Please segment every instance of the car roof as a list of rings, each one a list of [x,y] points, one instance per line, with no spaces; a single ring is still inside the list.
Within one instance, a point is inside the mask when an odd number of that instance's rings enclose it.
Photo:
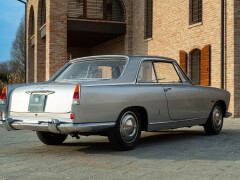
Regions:
[[[136,60],[141,61],[143,59],[152,59],[161,60],[165,61],[163,60],[169,61],[176,62],[176,60],[170,58],[159,56],[149,56],[145,55],[147,56],[139,55],[101,55],[97,56],[88,56],[74,59],[69,62],[75,62],[87,60],[95,60],[101,58],[113,58],[111,57],[119,58],[128,58],[131,62],[133,59]]]

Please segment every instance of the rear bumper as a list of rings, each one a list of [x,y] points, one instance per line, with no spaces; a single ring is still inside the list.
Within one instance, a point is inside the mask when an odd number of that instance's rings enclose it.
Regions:
[[[232,116],[232,113],[228,112],[225,114],[225,118],[228,118]]]
[[[43,131],[55,133],[68,134],[79,132],[80,133],[92,132],[96,132],[106,130],[115,126],[115,122],[101,123],[97,123],[77,124],[68,123],[64,122],[64,123],[56,119],[49,119],[49,121],[48,122],[28,123],[22,121],[14,120],[10,118],[2,120],[0,120],[0,127],[5,129],[9,131],[12,130],[24,130]]]

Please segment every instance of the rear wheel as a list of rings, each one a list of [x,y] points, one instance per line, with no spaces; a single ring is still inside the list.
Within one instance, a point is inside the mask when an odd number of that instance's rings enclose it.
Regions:
[[[204,126],[205,131],[207,135],[216,135],[220,133],[223,125],[223,112],[222,107],[218,104],[216,104],[213,108],[209,117],[207,121]]]
[[[38,132],[40,131],[36,132],[38,137],[40,141],[47,145],[58,145],[64,142],[66,139],[68,135],[62,134],[58,134],[47,132]]]
[[[141,133],[141,122],[140,117],[138,112],[132,109],[122,112],[117,121],[117,125],[110,131],[108,137],[110,142],[113,147],[114,148],[118,150],[129,150],[134,148],[139,141]]]

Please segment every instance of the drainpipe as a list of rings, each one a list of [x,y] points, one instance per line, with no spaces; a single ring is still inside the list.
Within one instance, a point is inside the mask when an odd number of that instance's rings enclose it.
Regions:
[[[26,82],[26,76],[27,76],[26,72],[27,68],[26,67],[27,67],[26,60],[27,56],[26,55],[27,55],[26,50],[27,52],[26,42],[27,44],[26,36],[27,38],[26,34],[27,28],[27,7],[26,9],[27,2],[25,2],[21,0],[16,0],[24,4],[25,5],[25,84]]]
[[[224,15],[225,5],[224,1],[226,0],[221,0],[221,88],[224,89],[224,52],[225,46],[224,48],[225,43],[224,45],[224,39],[225,41],[224,36],[225,31],[224,29],[225,21],[224,17],[225,19]]]

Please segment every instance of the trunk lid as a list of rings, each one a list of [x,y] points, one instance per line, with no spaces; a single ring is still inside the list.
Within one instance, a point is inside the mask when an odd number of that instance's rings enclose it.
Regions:
[[[57,83],[52,83],[50,84],[42,84],[27,86],[20,87],[13,90],[11,94],[10,102],[9,107],[10,112],[14,112],[25,113],[30,112],[34,113],[35,109],[30,106],[35,103],[38,107],[41,102],[42,109],[43,110],[39,110],[41,107],[35,112],[40,113],[68,113],[71,111],[71,107],[73,99],[73,95],[76,85],[77,84]],[[33,95],[37,95],[38,96],[33,96]]]

